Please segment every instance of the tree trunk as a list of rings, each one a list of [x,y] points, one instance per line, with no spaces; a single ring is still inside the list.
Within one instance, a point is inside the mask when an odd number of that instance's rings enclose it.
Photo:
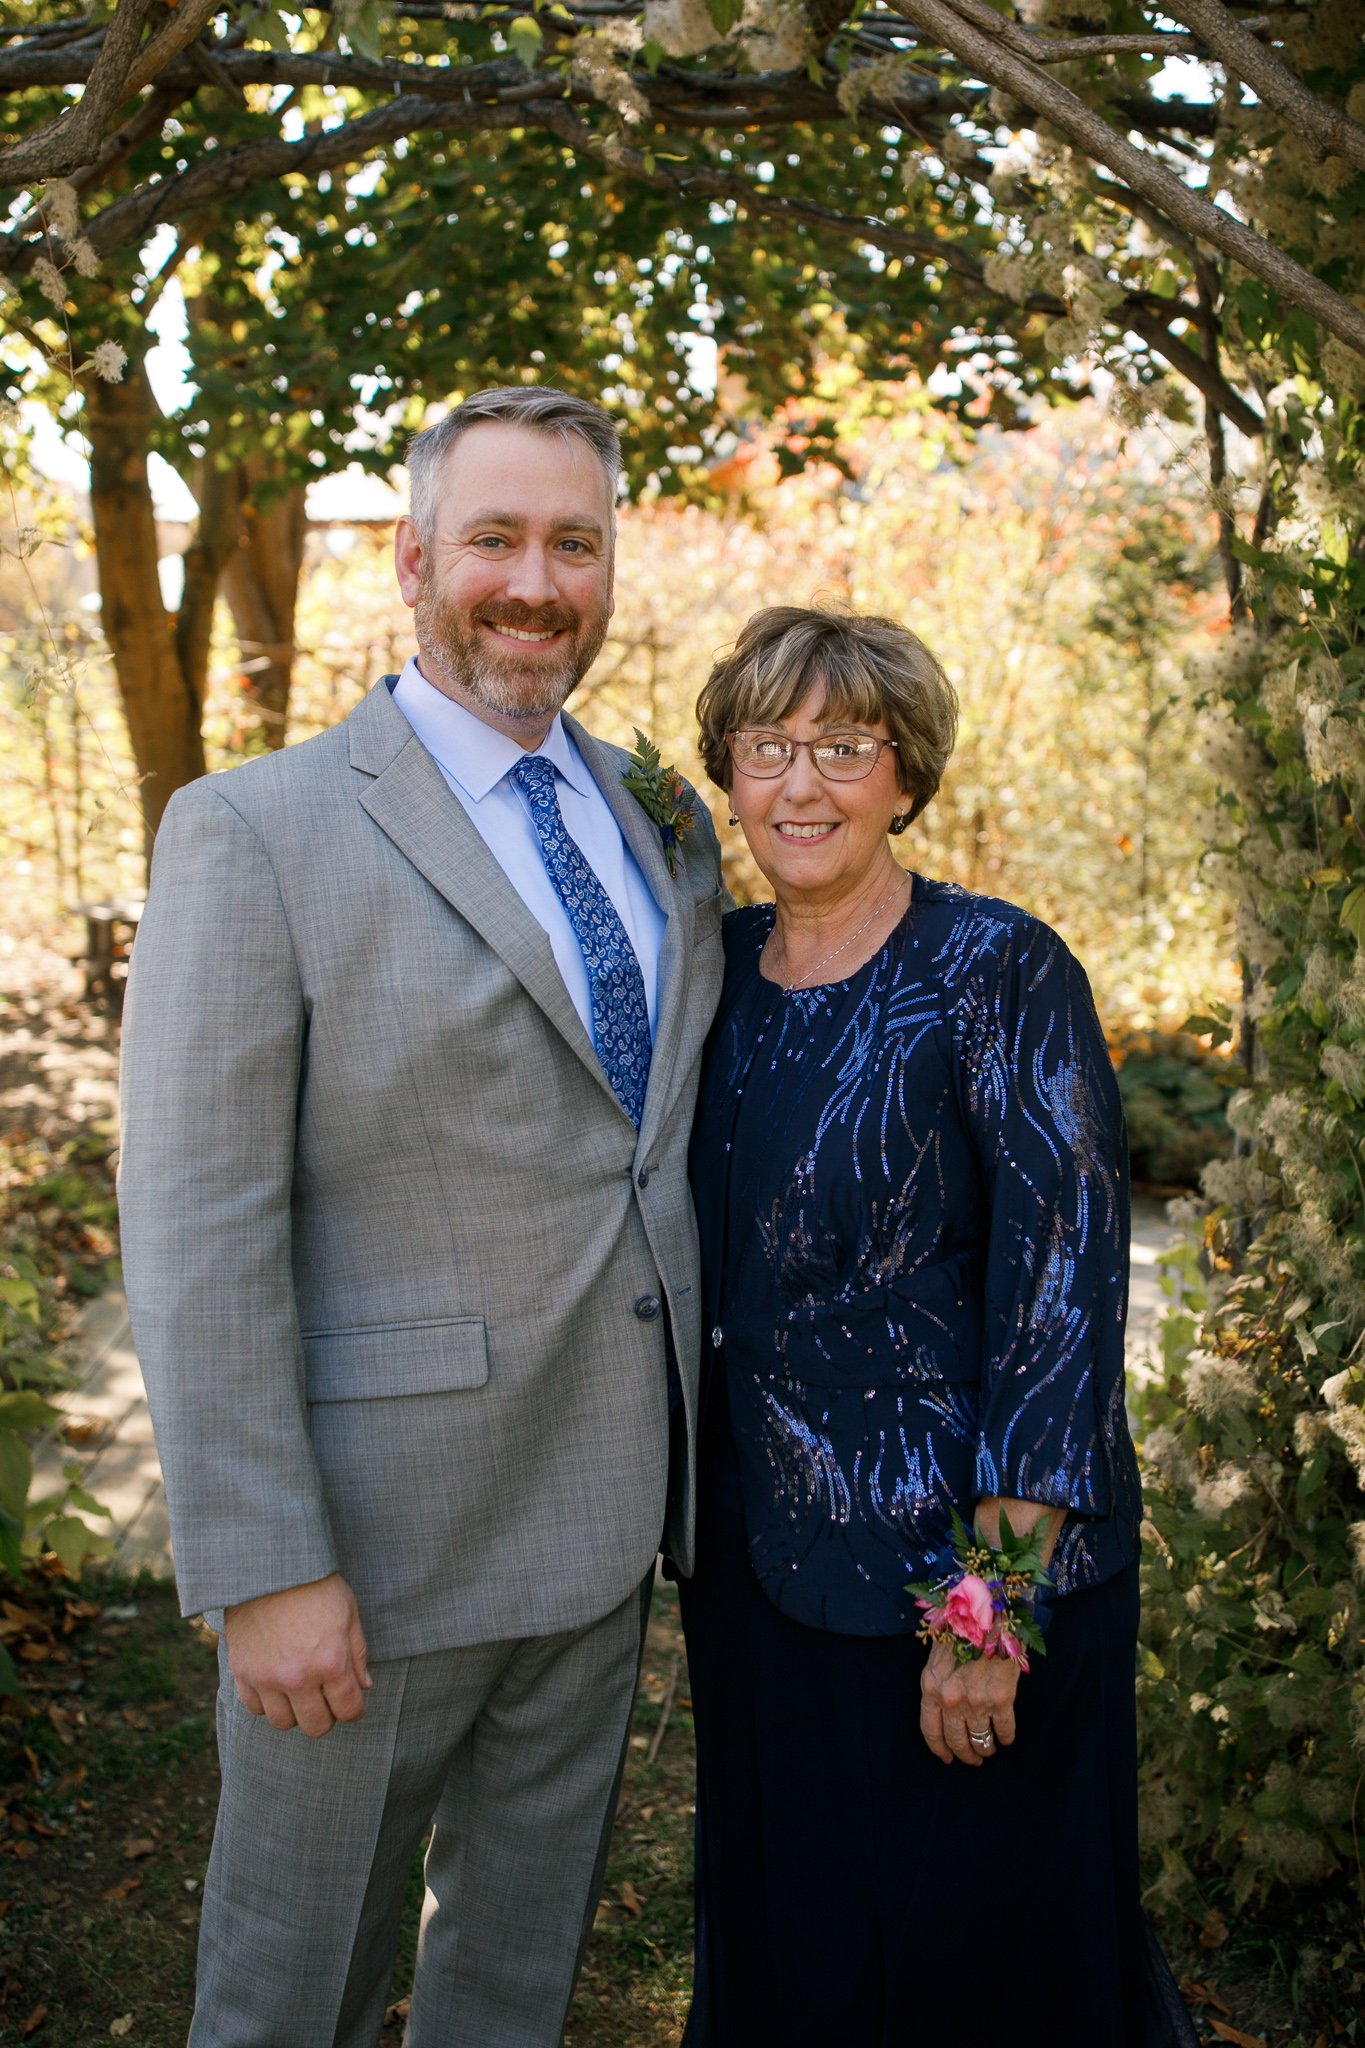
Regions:
[[[138,796],[149,848],[167,802],[176,789],[206,771],[200,727],[202,672],[196,688],[181,662],[173,621],[166,611],[159,582],[157,531],[146,462],[156,405],[141,363],[130,363],[122,383],[91,380],[82,424],[91,444],[91,498],[104,630],[111,652],[139,778]]]
[[[254,710],[260,737],[271,750],[284,746],[295,645],[295,610],[306,536],[305,485],[294,485],[262,509],[249,496],[262,482],[261,466],[254,460],[244,465],[244,488],[237,545],[227,557],[222,583],[223,593],[231,609],[243,657],[245,702]]]

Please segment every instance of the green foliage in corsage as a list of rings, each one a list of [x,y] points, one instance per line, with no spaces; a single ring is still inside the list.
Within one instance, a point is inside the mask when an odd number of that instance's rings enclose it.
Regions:
[[[924,1616],[918,1634],[929,1643],[947,1641],[958,1664],[980,1657],[1009,1657],[1027,1672],[1029,1651],[1045,1653],[1043,1635],[1034,1617],[1032,1603],[1037,1591],[1051,1583],[1043,1556],[1048,1520],[1045,1516],[1023,1535],[1014,1532],[1005,1514],[1001,1512],[998,1549],[969,1531],[954,1509],[952,1556],[956,1567],[936,1580],[912,1583],[907,1589],[915,1596]]]

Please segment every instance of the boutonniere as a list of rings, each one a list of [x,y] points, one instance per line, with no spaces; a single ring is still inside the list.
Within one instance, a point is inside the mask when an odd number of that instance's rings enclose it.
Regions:
[[[637,744],[623,777],[623,786],[659,829],[670,876],[675,880],[679,872],[679,850],[681,839],[695,826],[694,799],[675,767],[663,764],[659,750],[640,729],[635,728]]]

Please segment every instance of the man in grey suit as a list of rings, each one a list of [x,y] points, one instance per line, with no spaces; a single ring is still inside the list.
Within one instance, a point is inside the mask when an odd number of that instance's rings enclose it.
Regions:
[[[559,711],[602,645],[610,615],[618,445],[607,415],[561,392],[531,388],[479,393],[413,444],[411,513],[398,523],[395,564],[420,651],[333,732],[180,791],[164,815],[126,1009],[121,1191],[127,1288],[163,1463],[183,1610],[224,1616],[219,1725],[224,1788],[204,1902],[193,2048],[370,2048],[382,2024],[406,1874],[427,1827],[426,1896],[408,2035],[411,2048],[548,2048],[559,2041],[605,1860],[656,1548],[689,1569],[699,1290],[685,1157],[701,1047],[720,987],[722,883],[707,813],[674,851],[622,782],[625,759]]]

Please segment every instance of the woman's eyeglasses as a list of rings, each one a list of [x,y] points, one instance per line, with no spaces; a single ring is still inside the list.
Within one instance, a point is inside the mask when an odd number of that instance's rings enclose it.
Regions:
[[[774,779],[786,772],[800,747],[808,749],[818,773],[832,781],[851,781],[865,778],[873,772],[884,749],[896,747],[896,742],[857,732],[837,733],[812,741],[796,741],[781,732],[747,727],[727,733],[726,742],[735,768],[750,777]]]

